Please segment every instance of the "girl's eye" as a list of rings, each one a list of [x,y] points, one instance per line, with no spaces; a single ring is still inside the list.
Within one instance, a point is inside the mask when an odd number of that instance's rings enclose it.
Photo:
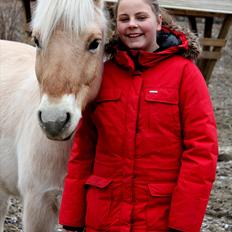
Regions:
[[[94,39],[89,45],[88,50],[92,52],[93,52],[98,48],[101,41],[100,39]]]
[[[126,18],[120,18],[119,21],[122,22],[126,22],[130,19]]]
[[[141,21],[147,20],[145,19],[148,18],[144,16],[140,16],[136,18]]]

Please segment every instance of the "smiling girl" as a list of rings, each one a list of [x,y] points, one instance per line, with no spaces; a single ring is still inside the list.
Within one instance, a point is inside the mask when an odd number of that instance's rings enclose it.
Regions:
[[[217,156],[217,139],[216,126],[212,106],[205,81],[203,77],[193,61],[199,53],[195,36],[172,23],[168,24],[161,14],[157,0],[119,0],[116,6],[116,33],[105,49],[111,59],[105,62],[101,88],[97,98],[87,107],[74,138],[72,151],[69,158],[68,172],[65,182],[60,214],[60,222],[67,231],[106,232],[162,232],[173,231],[196,232],[200,230],[215,175]]]

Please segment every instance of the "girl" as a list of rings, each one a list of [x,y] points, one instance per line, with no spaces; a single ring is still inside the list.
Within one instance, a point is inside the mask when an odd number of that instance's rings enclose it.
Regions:
[[[200,230],[215,175],[217,156],[217,141],[216,128],[213,111],[205,81],[198,69],[192,61],[198,54],[197,44],[194,36],[189,33],[185,33],[178,27],[172,24],[163,23],[158,4],[156,0],[119,0],[116,9],[116,35],[105,50],[110,52],[110,59],[105,63],[102,84],[99,94],[95,102],[87,107],[75,136],[68,167],[68,174],[65,181],[60,213],[60,222],[67,231],[78,231],[95,232],[99,231],[144,232],[173,231],[196,232]]]

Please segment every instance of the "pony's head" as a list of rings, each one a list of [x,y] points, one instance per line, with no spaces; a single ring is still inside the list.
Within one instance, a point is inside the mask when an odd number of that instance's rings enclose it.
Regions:
[[[86,104],[95,98],[100,87],[103,61],[104,40],[106,25],[105,18],[103,12],[103,4],[101,0],[39,0],[33,21],[33,37],[37,47],[36,64],[36,74],[40,88],[41,100],[38,111],[38,117],[41,127],[46,134],[48,138],[56,140],[64,140],[69,138],[74,131],[80,119]]]

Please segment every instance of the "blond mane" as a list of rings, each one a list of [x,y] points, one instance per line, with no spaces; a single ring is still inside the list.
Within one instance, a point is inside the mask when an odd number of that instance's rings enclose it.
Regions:
[[[39,0],[36,8],[34,17],[32,23],[32,30],[38,33],[40,38],[40,42],[44,45],[47,43],[52,33],[58,24],[61,24],[65,30],[72,34],[79,34],[91,23],[96,21],[96,14],[100,15],[98,16],[99,20],[102,20],[101,25],[105,26],[106,22],[105,18],[101,10],[95,6],[94,1],[90,0]]]

